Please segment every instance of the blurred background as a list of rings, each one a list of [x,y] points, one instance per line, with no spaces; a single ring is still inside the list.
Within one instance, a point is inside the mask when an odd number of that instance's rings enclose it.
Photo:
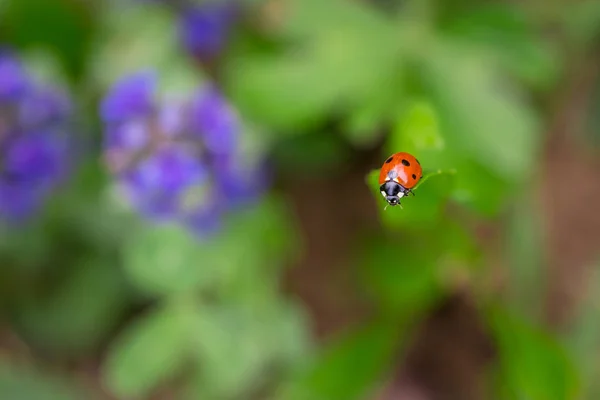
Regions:
[[[0,399],[411,400],[525,399],[529,400],[600,399],[600,263],[600,213],[594,212],[600,193],[600,1],[533,0],[214,0],[0,0]],[[377,174],[386,157],[402,150],[417,156],[425,173],[414,197],[403,199],[403,208],[387,207],[378,192]]]

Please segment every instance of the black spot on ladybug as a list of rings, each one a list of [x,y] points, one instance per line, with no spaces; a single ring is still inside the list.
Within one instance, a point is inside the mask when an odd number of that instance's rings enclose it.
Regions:
[[[403,165],[408,167],[409,166],[410,166],[409,160],[408,162],[406,159],[402,159],[401,162]]]
[[[415,174],[412,174],[412,178],[415,179],[417,178]]]
[[[421,175],[419,179],[422,179],[424,177],[422,176]]]
[[[385,162],[385,163],[389,163],[393,160],[393,156],[389,157]]]
[[[415,158],[416,162],[420,165],[421,165],[418,159]]]

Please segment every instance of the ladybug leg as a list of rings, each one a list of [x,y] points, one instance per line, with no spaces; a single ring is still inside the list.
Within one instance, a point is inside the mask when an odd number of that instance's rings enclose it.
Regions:
[[[410,189],[407,191],[414,196],[415,196],[415,193]]]

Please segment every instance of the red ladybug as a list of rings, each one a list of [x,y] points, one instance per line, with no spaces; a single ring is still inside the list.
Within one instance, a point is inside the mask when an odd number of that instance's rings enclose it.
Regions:
[[[414,195],[411,189],[414,188],[422,177],[422,169],[419,161],[413,155],[404,152],[400,152],[392,155],[385,161],[381,169],[379,179],[380,189],[381,193],[390,206],[400,205],[400,198],[408,195],[409,193]]]

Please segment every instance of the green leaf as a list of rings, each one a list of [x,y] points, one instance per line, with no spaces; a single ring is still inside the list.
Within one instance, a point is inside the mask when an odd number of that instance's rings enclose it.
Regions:
[[[543,310],[542,300],[546,291],[545,279],[544,244],[542,218],[533,198],[528,197],[520,200],[508,223],[506,243],[507,243],[508,269],[510,284],[507,288],[508,294],[508,303],[516,310],[527,313],[532,318],[540,317]]]
[[[600,4],[594,0],[586,0],[571,4],[563,9],[560,15],[568,38],[570,39],[570,44],[575,46],[579,49],[584,50],[594,45],[600,33]]]
[[[27,367],[18,367],[14,365],[10,365],[6,362],[0,363],[0,398],[5,399],[49,400],[78,400],[83,398],[90,399],[94,399],[98,397],[91,393],[87,393],[77,384],[54,374],[50,374]]]
[[[583,394],[581,398],[590,399],[594,399],[600,397],[600,383],[597,378],[600,371],[600,365],[596,357],[590,355],[597,354],[600,349],[600,321],[597,317],[599,311],[600,297],[600,275],[597,268],[590,268],[591,275],[587,281],[586,287],[581,289],[586,294],[581,302],[565,335],[568,348],[576,363],[582,375],[583,386],[582,390]]]
[[[402,334],[403,324],[397,321],[387,323],[377,322],[344,334],[325,347],[322,352],[308,367],[302,368],[292,380],[284,384],[275,398],[279,400],[303,400],[307,399],[322,400],[356,400],[368,398],[377,389],[381,379],[391,366],[396,354],[396,350],[402,346]]]
[[[202,386],[206,397],[222,398],[241,394],[249,389],[254,389],[249,387],[261,374],[261,370],[267,357],[265,345],[258,336],[251,316],[241,310],[233,308],[228,309],[224,308],[218,309],[204,307],[200,316],[196,322],[195,333],[199,363],[202,370]]]
[[[498,344],[499,358],[499,383],[506,390],[513,393],[516,398],[526,398],[532,400],[545,400],[549,399],[564,400],[577,399],[580,388],[579,378],[572,361],[568,356],[564,348],[557,340],[541,329],[527,321],[500,309],[489,309],[489,318],[492,330]]]
[[[166,8],[156,4],[147,4],[142,7],[121,6],[109,7],[102,17],[102,25],[93,45],[93,51],[89,60],[88,69],[90,76],[99,92],[103,93],[118,80],[124,76],[145,69],[152,68],[160,74],[159,91],[184,95],[191,93],[204,80],[200,70],[194,66],[181,49],[177,34],[177,22],[174,15]]]
[[[273,152],[273,156],[278,165],[279,169],[284,173],[290,172],[294,177],[303,176],[318,176],[331,175],[335,174],[341,165],[349,160],[351,156],[341,139],[332,132],[318,131],[292,137],[280,142]]]
[[[284,34],[299,42],[297,47],[292,50],[266,56],[252,56],[245,53],[234,56],[225,73],[227,92],[244,115],[285,132],[291,130],[296,131],[322,122],[333,112],[363,103],[364,98],[381,91],[381,86],[388,84],[396,71],[396,51],[392,26],[366,6],[356,3],[349,4],[338,0],[327,2],[312,0],[290,0],[287,5]],[[310,30],[305,21],[310,21]]]
[[[543,41],[528,20],[523,8],[504,3],[476,5],[467,11],[462,13],[455,13],[454,17],[443,29],[444,34],[476,46],[479,53],[489,55],[503,68],[529,83],[539,86],[547,87],[555,82],[558,75],[561,60],[557,57],[558,53],[553,51],[549,44]]]
[[[380,208],[379,214],[382,221],[388,227],[393,228],[404,226],[433,224],[441,218],[444,206],[452,193],[454,182],[455,170],[433,170],[424,172],[423,177],[414,189],[415,196],[402,197],[403,208],[397,207],[399,206],[386,208],[386,203],[380,194],[378,180],[379,170],[373,170],[366,178],[367,184],[372,192]]]
[[[43,48],[57,55],[65,68],[72,77],[78,77],[84,72],[85,62],[95,22],[89,9],[82,3],[63,0],[48,1],[32,0],[6,0],[6,4],[2,5],[3,42],[10,43],[16,47],[24,49]]]
[[[399,83],[391,81],[384,85],[380,85],[377,91],[375,89],[371,95],[363,98],[359,102],[352,110],[347,112],[345,116],[346,120],[343,123],[342,135],[355,146],[364,147],[375,147],[382,137],[386,132],[387,127],[393,123],[395,109],[394,105],[398,102],[398,97],[400,97],[403,89]]]
[[[401,112],[399,118],[397,118],[396,125],[386,144],[387,152],[391,154],[401,149],[410,153],[417,153],[428,150],[442,150],[445,146],[444,138],[441,135],[437,112],[433,106],[428,100],[416,99],[407,103],[406,109]]]
[[[456,174],[456,184],[452,196],[454,200],[468,207],[484,216],[496,216],[506,202],[511,200],[511,192],[518,190],[519,185],[512,185],[497,174],[486,165],[478,161],[467,158],[461,158],[459,154],[450,152],[447,156],[453,160],[453,164],[459,173]]]
[[[415,314],[427,309],[442,293],[442,289],[437,268],[438,253],[435,249],[426,251],[417,244],[422,239],[422,235],[418,235],[413,241],[413,235],[400,243],[396,240],[390,241],[382,238],[378,238],[367,245],[362,263],[361,274],[364,286],[369,295],[377,300],[378,305],[392,315],[403,314]],[[399,252],[403,255],[397,262],[389,262],[394,259]]]
[[[290,260],[298,254],[299,240],[293,220],[285,203],[280,198],[268,197],[258,204],[227,216],[224,223],[224,230],[216,240],[208,243],[209,249],[202,250],[206,261],[215,264],[219,279],[215,289],[221,298],[245,304],[261,304],[272,301],[277,292],[279,273],[284,260]]]
[[[29,298],[25,304],[17,310],[15,324],[21,335],[31,343],[53,353],[63,356],[89,351],[101,343],[119,321],[119,316],[123,314],[128,300],[127,288],[120,271],[103,260],[90,259],[79,262],[71,276],[61,285],[54,296],[39,301]]]
[[[496,175],[508,181],[523,181],[531,176],[539,141],[538,122],[530,107],[514,92],[492,64],[468,47],[459,46],[451,42],[442,42],[431,48],[427,54],[423,56],[420,71],[421,77],[434,104],[439,113],[441,126],[447,140],[447,145],[456,153],[463,153],[468,157],[490,169]]]
[[[103,379],[109,389],[117,396],[121,398],[144,398],[156,387],[178,373],[190,355],[195,309],[185,302],[166,305],[153,310],[136,321],[127,328],[110,347],[108,356],[103,366]]]
[[[237,296],[255,292],[249,285],[255,279],[240,279],[247,274],[263,276],[259,269],[281,265],[280,261],[286,256],[294,255],[294,227],[289,223],[287,211],[282,203],[274,198],[266,198],[261,202],[225,216],[222,230],[212,237],[201,240],[183,227],[175,223],[168,223],[157,225],[149,225],[138,234],[127,242],[123,252],[126,271],[137,286],[145,292],[162,295],[208,289],[217,289],[222,296],[226,293]]]
[[[200,367],[197,379],[192,388],[196,393],[196,397],[209,398],[230,398],[260,389],[265,383],[271,383],[267,371],[277,366],[279,374],[283,373],[290,365],[292,361],[296,362],[304,357],[308,348],[307,337],[307,327],[303,318],[298,309],[277,298],[269,304],[255,307],[237,303],[223,303],[219,305],[203,307],[198,315],[195,327],[196,356]]]
[[[211,262],[217,253],[209,248],[208,244],[202,243],[191,233],[180,225],[173,223],[154,225],[149,225],[127,242],[123,250],[124,266],[132,281],[143,291],[153,294],[166,294],[187,292],[210,285],[216,278],[215,273],[217,266]]]

